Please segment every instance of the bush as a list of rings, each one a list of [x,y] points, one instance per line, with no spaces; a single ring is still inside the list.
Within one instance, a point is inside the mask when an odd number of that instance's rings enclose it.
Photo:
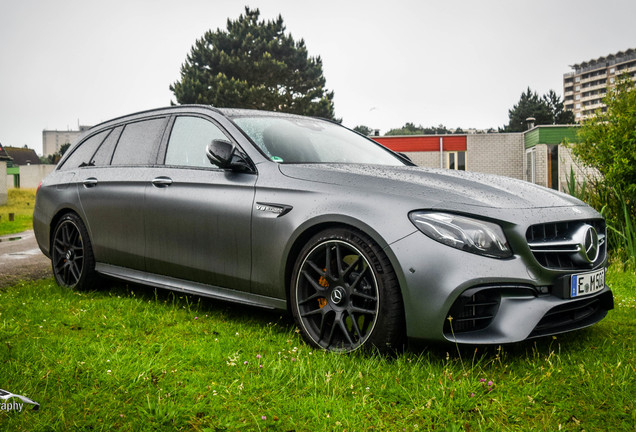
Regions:
[[[598,111],[595,116],[586,120],[579,132],[579,142],[571,145],[574,155],[586,165],[596,168],[603,176],[606,183],[630,197],[636,197],[636,86],[628,77],[623,77],[615,88],[609,90],[604,100],[607,107],[606,112]]]
[[[636,234],[633,230],[636,210],[636,85],[627,75],[620,79],[615,88],[610,89],[604,99],[607,110],[603,113],[600,109],[595,116],[586,120],[579,132],[578,142],[568,144],[576,158],[584,165],[595,168],[603,176],[599,179],[588,179],[586,195],[586,201],[601,212],[607,220],[610,246],[618,259],[624,259],[633,265],[636,260]],[[571,194],[577,188],[570,187]]]

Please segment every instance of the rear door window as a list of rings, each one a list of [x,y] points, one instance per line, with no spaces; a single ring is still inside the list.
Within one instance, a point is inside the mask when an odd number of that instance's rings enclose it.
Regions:
[[[156,163],[157,152],[166,123],[166,118],[156,118],[128,124],[125,126],[115,150],[112,160],[111,165],[152,165]]]

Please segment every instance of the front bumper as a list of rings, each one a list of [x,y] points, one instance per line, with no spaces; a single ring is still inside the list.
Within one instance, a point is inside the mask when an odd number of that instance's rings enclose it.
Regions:
[[[516,342],[531,338],[561,333],[587,327],[603,319],[613,307],[613,294],[607,286],[595,294],[573,299],[563,298],[562,280],[577,271],[552,270],[541,267],[531,256],[515,254],[511,259],[495,259],[465,252],[445,246],[430,239],[418,231],[389,246],[386,251],[396,267],[404,301],[408,338],[476,344],[495,344]]]

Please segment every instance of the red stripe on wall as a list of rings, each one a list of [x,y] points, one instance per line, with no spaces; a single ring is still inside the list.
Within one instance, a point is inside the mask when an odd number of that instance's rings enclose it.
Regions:
[[[383,137],[372,137],[375,141],[396,152],[439,152],[440,145],[440,136],[398,136],[394,137],[388,136]],[[445,135],[441,137],[443,140],[443,151],[466,151],[467,148],[465,135]]]

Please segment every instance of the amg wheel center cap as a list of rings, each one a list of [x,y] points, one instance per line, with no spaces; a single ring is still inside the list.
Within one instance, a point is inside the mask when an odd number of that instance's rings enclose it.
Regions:
[[[71,260],[73,256],[73,251],[69,249],[66,253],[65,256],[66,260]]]
[[[336,287],[331,293],[330,297],[332,302],[337,305],[341,303],[344,299],[345,297],[345,293],[344,289],[340,287]]]

